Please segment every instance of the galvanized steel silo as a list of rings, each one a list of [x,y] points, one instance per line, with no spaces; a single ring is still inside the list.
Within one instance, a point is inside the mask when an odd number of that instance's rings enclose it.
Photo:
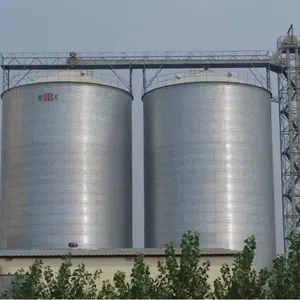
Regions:
[[[103,84],[98,80],[83,76],[84,73],[64,72],[47,79],[37,80],[30,84],[10,89],[3,94],[2,143],[2,196],[1,207],[2,217],[0,221],[3,234],[0,239],[1,248],[25,248],[45,249],[68,248],[70,242],[76,242],[80,248],[125,248],[132,247],[132,209],[131,118],[132,96],[124,90]]]
[[[200,240],[202,248],[223,248],[241,250],[244,245],[243,241],[250,235],[255,234],[257,241],[256,260],[254,264],[258,267],[270,264],[275,254],[275,236],[272,149],[271,120],[271,97],[268,91],[260,87],[242,83],[231,77],[221,76],[214,72],[204,71],[187,79],[183,78],[167,86],[154,89],[146,93],[143,98],[144,112],[145,196],[145,247],[161,247],[171,241],[179,247],[182,234],[187,230],[198,230],[201,235]]]

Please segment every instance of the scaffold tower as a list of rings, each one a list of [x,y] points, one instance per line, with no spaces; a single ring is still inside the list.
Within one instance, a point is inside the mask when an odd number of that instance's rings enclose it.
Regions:
[[[300,87],[299,42],[299,38],[293,35],[293,26],[291,25],[285,37],[279,37],[277,45],[277,54],[285,63],[282,71],[278,73],[278,94],[280,121],[281,164],[282,194],[283,217],[284,243],[285,253],[287,254],[289,250],[289,242],[293,233],[299,232],[300,218],[300,164],[300,137],[299,133],[300,123]]]

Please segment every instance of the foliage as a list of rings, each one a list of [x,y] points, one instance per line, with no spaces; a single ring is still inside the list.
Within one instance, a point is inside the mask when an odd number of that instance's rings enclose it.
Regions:
[[[234,261],[232,269],[226,264],[223,265],[221,269],[221,278],[217,278],[214,282],[214,289],[215,287],[214,296],[218,299],[244,299],[246,298],[265,299],[267,295],[267,288],[266,284],[269,277],[269,271],[266,269],[262,269],[258,274],[253,268],[253,264],[256,245],[254,236],[253,236],[245,240],[245,246],[242,252],[239,253]]]
[[[274,267],[270,271],[270,278],[268,282],[269,290],[269,298],[286,299],[300,299],[300,234],[295,234],[291,240],[289,254],[287,259],[282,255],[278,256],[274,261]]]
[[[158,262],[158,268],[159,274],[155,281],[156,291],[156,298],[165,299],[194,299],[209,298],[211,290],[210,284],[208,282],[208,274],[210,265],[209,261],[202,263],[200,262],[201,254],[200,256],[199,233],[192,234],[189,230],[187,233],[183,235],[181,246],[181,258],[179,263],[177,262],[175,249],[172,243],[168,244],[165,252],[166,256],[165,262],[162,261]]]
[[[87,271],[84,264],[77,265],[79,266],[72,271],[71,270],[72,264],[70,255],[65,256],[57,274],[56,275],[49,265],[44,267],[42,260],[36,260],[27,272],[23,268],[16,273],[11,285],[1,296],[2,299],[14,298],[15,299],[63,299],[61,298],[70,299],[77,299],[82,298],[89,299],[98,297],[96,282],[100,276],[101,270],[97,271],[93,274]]]
[[[200,249],[200,239],[198,233],[193,234],[189,231],[182,236],[180,260],[173,244],[167,244],[165,251],[165,259],[157,262],[158,273],[157,277],[152,277],[142,255],[137,256],[134,260],[133,267],[129,278],[124,272],[118,271],[112,281],[103,281],[99,287],[102,271],[98,270],[93,273],[87,271],[83,263],[74,268],[71,261],[71,254],[64,257],[58,272],[54,272],[50,266],[45,266],[42,260],[36,260],[30,268],[26,271],[22,269],[16,273],[11,285],[1,296],[1,298],[30,299],[116,299],[200,299],[206,298],[223,299],[265,298],[276,299],[293,299],[300,298],[300,235],[294,235],[291,241],[290,253],[287,259],[279,255],[274,261],[273,268],[256,271],[252,267],[255,254],[256,243],[254,236],[245,239],[245,248],[236,256],[233,266],[223,264],[220,274],[211,287],[209,280],[210,261],[202,261]]]

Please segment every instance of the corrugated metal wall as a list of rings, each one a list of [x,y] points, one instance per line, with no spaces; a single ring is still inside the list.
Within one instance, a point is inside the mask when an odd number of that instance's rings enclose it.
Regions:
[[[3,234],[0,239],[0,248],[29,248],[44,249],[67,248],[69,242],[76,241],[79,247],[88,248],[115,248],[132,246],[132,170],[131,147],[132,137],[131,118],[132,96],[123,90],[111,87],[93,84],[60,82],[61,83],[41,83],[17,87],[6,92],[3,96],[2,144],[2,198],[1,207],[2,217],[0,221]]]
[[[275,253],[275,232],[272,155],[271,114],[270,94],[264,89],[244,84],[208,82],[180,84],[153,90],[144,95],[144,141],[145,163],[145,247],[161,247],[172,240],[178,248],[183,233],[187,230],[198,230],[201,234],[201,248],[225,248],[241,250],[248,235],[255,234],[257,242],[256,266],[270,265]]]

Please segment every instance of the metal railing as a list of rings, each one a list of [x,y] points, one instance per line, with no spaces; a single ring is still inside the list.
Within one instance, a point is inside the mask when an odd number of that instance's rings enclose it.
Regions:
[[[89,75],[87,71],[85,76],[80,76],[80,72],[76,72],[75,77],[73,72],[69,72],[63,71],[65,72],[45,71],[32,71],[25,76],[21,73],[15,75],[10,78],[10,88],[22,85],[37,83],[42,82],[46,82],[53,81],[51,82],[66,81],[70,82],[79,81],[83,81],[89,83],[98,83],[115,87],[126,90],[128,91],[128,87],[118,77],[113,74],[101,73],[97,72],[97,74],[93,74]]]
[[[221,74],[216,72],[211,72],[199,71],[197,72],[189,71],[187,72],[183,72],[171,73],[160,75],[155,78],[152,83],[147,86],[146,92],[156,88],[163,87],[169,85],[183,83],[199,82],[200,81],[205,82],[209,81],[222,82],[227,82],[244,83],[253,85],[261,87],[267,89],[267,83],[265,77],[259,74],[249,74],[249,72],[238,72]]]
[[[250,51],[177,51],[155,52],[100,52],[96,53],[86,52],[78,52],[72,59],[69,53],[1,53],[1,66],[9,69],[10,67],[33,66],[37,66],[66,65],[71,58],[71,61],[94,61],[92,60],[101,61],[142,61],[146,62],[155,61],[182,61],[184,60],[191,61],[195,60],[200,61],[234,61],[239,60],[243,61],[248,60],[264,61],[269,59],[274,53],[273,51],[265,50],[254,50]]]

